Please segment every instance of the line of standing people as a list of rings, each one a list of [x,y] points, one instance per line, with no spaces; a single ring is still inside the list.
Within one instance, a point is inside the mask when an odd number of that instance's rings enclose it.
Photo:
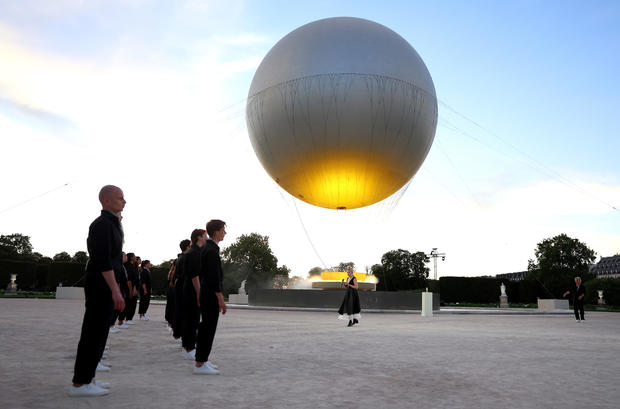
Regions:
[[[181,252],[171,268],[168,295],[166,317],[175,342],[180,342],[182,347],[181,354],[182,358],[195,361],[194,374],[216,375],[220,373],[218,367],[209,360],[220,312],[225,315],[227,309],[222,292],[223,272],[221,262],[219,244],[226,235],[226,223],[221,220],[213,219],[206,224],[206,229],[196,229],[191,233],[190,240],[183,240],[180,244]]]

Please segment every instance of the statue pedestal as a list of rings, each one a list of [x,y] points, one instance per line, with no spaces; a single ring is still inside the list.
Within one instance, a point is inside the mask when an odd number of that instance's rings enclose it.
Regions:
[[[85,299],[84,288],[82,287],[62,287],[60,286],[56,288],[56,299]]]
[[[568,300],[564,299],[538,299],[538,309],[544,311],[565,310],[569,310],[569,304]]]
[[[500,295],[500,308],[509,308],[508,299],[509,298],[505,295]]]
[[[421,316],[426,317],[432,317],[433,315],[433,293],[431,292],[422,292],[422,307]]]
[[[247,305],[248,303],[248,295],[246,294],[229,294],[229,298],[228,302],[232,304],[238,304]]]
[[[12,282],[7,287],[5,291],[5,294],[16,294],[17,292],[17,287],[16,283]]]

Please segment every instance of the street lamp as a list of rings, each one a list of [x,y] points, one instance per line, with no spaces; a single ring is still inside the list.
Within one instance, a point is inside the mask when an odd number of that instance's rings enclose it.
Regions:
[[[434,259],[434,280],[437,280],[437,258],[441,257],[441,261],[445,261],[446,254],[444,253],[439,253],[437,248],[432,248],[432,251],[426,256],[431,257]]]

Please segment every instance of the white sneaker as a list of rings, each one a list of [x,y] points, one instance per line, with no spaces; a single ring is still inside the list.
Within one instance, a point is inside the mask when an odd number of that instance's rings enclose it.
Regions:
[[[184,359],[189,360],[195,360],[195,356],[196,350],[194,349],[190,351],[189,352],[184,349],[182,349],[181,354]]]
[[[141,321],[149,321],[150,319],[150,318],[146,316],[142,316],[138,319]]]
[[[94,384],[90,383],[91,384],[85,384],[79,387],[71,386],[69,392],[69,396],[74,397],[87,397],[102,396],[108,394],[109,390],[98,386]]]
[[[173,342],[180,344],[182,343],[182,338],[173,338]]]
[[[131,320],[129,320],[125,322],[125,324],[130,325],[135,325],[135,322]]]
[[[111,327],[110,326],[109,333],[113,333],[112,334],[120,332],[120,329],[118,327],[114,326],[115,327]]]
[[[211,367],[212,369],[216,369],[216,371],[219,367],[218,366],[214,364],[209,361],[207,361],[206,364],[207,365]]]
[[[580,323],[580,320],[578,319],[575,321],[578,323]]]
[[[97,366],[96,371],[103,372],[108,372],[110,371],[110,367],[102,364],[100,361]]]
[[[219,375],[220,371],[211,367],[205,364],[200,367],[194,367],[193,374],[204,375]]]
[[[109,346],[107,344],[104,348],[104,350],[109,350]]]
[[[111,385],[109,382],[102,381],[98,381],[94,379],[93,379],[91,383],[91,384],[95,384],[97,386],[101,388],[108,389],[110,389]]]
[[[167,327],[167,331],[171,333],[173,332],[173,329],[171,327]]]
[[[123,324],[122,324],[117,327],[120,329],[126,329],[130,328],[129,325]]]

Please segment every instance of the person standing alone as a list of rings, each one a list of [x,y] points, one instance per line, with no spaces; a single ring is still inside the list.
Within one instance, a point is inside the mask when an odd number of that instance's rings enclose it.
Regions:
[[[574,311],[576,322],[580,322],[585,321],[584,316],[584,300],[586,292],[586,289],[584,285],[582,285],[580,277],[574,277],[575,285],[571,290],[566,291],[563,295],[565,298],[568,294],[572,294],[573,303]]]
[[[101,358],[106,342],[112,315],[114,309],[121,311],[125,308],[125,303],[119,287],[116,281],[114,271],[120,269],[122,257],[123,231],[118,216],[126,204],[122,190],[116,186],[106,185],[99,191],[99,200],[102,206],[101,215],[92,222],[89,228],[87,243],[89,258],[87,263],[84,287],[85,297],[85,310],[77,352],[72,383],[68,394],[73,397],[84,397],[99,396],[107,394],[108,390],[92,383],[98,363]]]

